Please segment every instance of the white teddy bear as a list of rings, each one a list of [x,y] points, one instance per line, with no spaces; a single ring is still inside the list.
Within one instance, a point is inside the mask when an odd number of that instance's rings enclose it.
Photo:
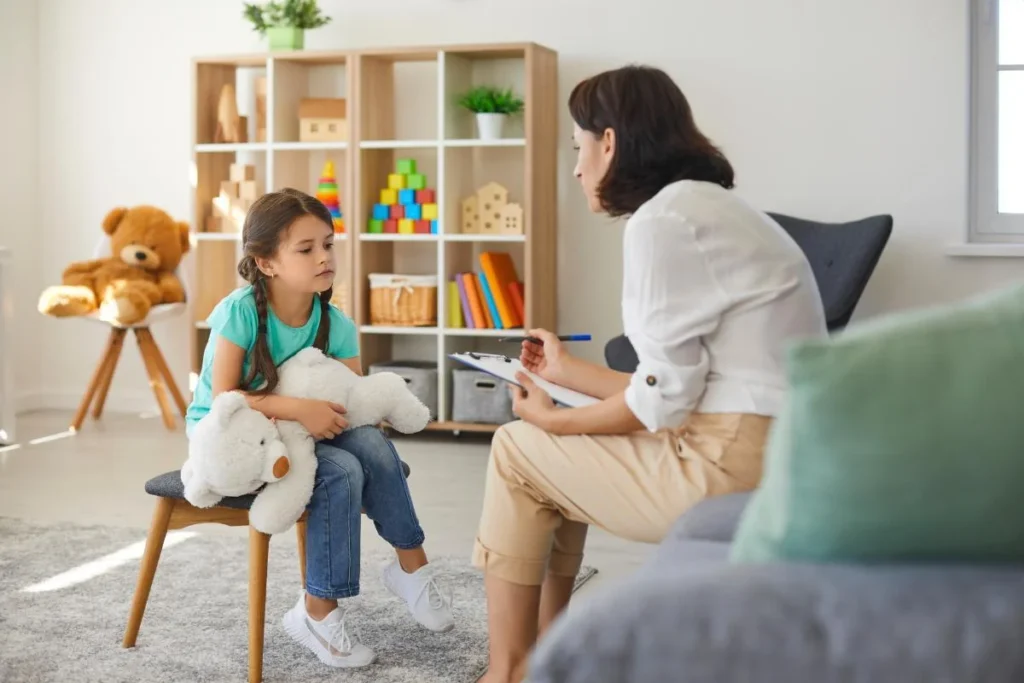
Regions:
[[[262,485],[249,512],[250,524],[262,533],[275,534],[287,530],[302,515],[312,495],[316,470],[315,443],[311,435],[299,422],[280,420],[272,422],[256,410],[249,408],[244,396],[235,392],[225,392],[214,400],[210,413],[197,424],[190,439],[188,460],[182,470],[186,499],[198,507],[211,507],[223,497],[251,493]],[[386,422],[401,433],[415,433],[425,428],[430,418],[429,410],[408,388],[404,379],[390,372],[359,376],[338,360],[331,359],[314,347],[300,352],[280,366],[275,394],[331,401],[345,406],[349,428]],[[251,474],[256,463],[261,465],[259,472],[265,476],[268,453],[280,453],[279,442],[287,454],[287,472],[282,476],[254,481]],[[227,413],[222,409],[235,407],[234,399],[221,400],[232,393],[245,405]],[[265,435],[269,426],[274,438]],[[207,473],[217,473],[213,481]],[[193,479],[191,487],[185,477]]]

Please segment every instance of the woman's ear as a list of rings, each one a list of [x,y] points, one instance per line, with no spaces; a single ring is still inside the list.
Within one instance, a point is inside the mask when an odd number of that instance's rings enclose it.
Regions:
[[[601,143],[603,156],[610,157],[614,155],[616,143],[615,132],[613,128],[606,128],[602,136]]]

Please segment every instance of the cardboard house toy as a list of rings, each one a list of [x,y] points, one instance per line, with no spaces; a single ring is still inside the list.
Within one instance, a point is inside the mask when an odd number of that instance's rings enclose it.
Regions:
[[[346,141],[348,137],[347,106],[345,98],[304,98],[300,101],[298,110],[299,122],[299,140],[303,142],[317,142]]]
[[[474,195],[463,199],[462,204],[461,228],[463,233],[470,234],[501,235],[523,235],[524,218],[523,209],[520,204],[508,201],[509,192],[505,187],[495,182],[491,182],[478,189]]]

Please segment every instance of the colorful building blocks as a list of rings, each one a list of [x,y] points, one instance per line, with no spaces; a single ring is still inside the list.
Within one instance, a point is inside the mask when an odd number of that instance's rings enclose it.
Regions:
[[[416,203],[415,200],[415,191],[412,189],[403,189],[398,191],[398,201],[400,204],[407,205]]]
[[[390,210],[388,218],[399,219],[407,217],[405,213],[406,207],[400,204],[394,204],[389,207]]]
[[[414,232],[417,234],[431,234],[431,222],[427,220],[414,220]]]
[[[431,234],[437,234],[438,232],[438,221],[436,220],[431,220],[430,222],[431,230]]]
[[[380,195],[380,203],[388,206],[396,204],[398,198],[396,190],[390,189],[382,189]]]
[[[390,214],[390,206],[383,204],[377,203],[373,205],[372,219],[377,220],[385,220],[391,217]]]
[[[404,217],[415,220],[419,220],[423,218],[421,205],[417,204],[411,204],[403,206],[405,215]]]
[[[396,161],[396,170],[398,174],[407,175],[416,173],[417,171],[416,161],[413,159],[400,159]]]
[[[428,204],[435,203],[435,193],[433,189],[425,188],[416,191],[416,195],[415,197],[416,203],[423,204]]]
[[[368,232],[375,234],[384,233],[384,221],[377,219],[370,219],[368,227]]]
[[[398,220],[394,219],[389,219],[384,221],[383,222],[383,233],[398,233]]]
[[[406,176],[406,187],[415,190],[420,190],[425,189],[425,185],[426,183],[424,175],[417,173],[413,173]]]
[[[401,174],[393,173],[388,175],[388,188],[398,190],[407,188],[406,181],[407,176]]]
[[[385,233],[394,232],[405,235],[418,234],[436,234],[439,209],[436,200],[436,191],[426,186],[427,179],[424,174],[417,172],[417,165],[414,159],[397,159],[395,165],[395,170],[387,173],[386,187],[381,190],[380,202],[374,205],[368,228],[373,231],[379,226],[373,221],[381,221],[380,229]]]
[[[398,219],[398,234],[414,234],[414,221],[410,219]]]
[[[422,207],[422,218],[428,220],[434,220],[438,218],[438,209],[437,204],[431,203],[426,203],[421,205]]]

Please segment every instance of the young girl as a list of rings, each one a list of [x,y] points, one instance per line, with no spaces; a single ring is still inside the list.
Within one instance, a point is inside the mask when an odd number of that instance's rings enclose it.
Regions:
[[[250,283],[222,299],[208,319],[211,333],[204,355],[200,378],[187,417],[187,431],[208,412],[213,397],[224,391],[244,390],[250,405],[270,418],[299,421],[315,438],[318,463],[313,494],[308,507],[306,577],[305,593],[284,617],[285,629],[291,637],[314,652],[323,663],[337,667],[362,667],[374,662],[375,653],[352,639],[337,601],[359,593],[361,509],[372,519],[379,534],[396,549],[397,560],[383,571],[383,583],[392,593],[404,599],[417,622],[433,631],[448,631],[453,625],[449,602],[442,594],[431,572],[422,545],[425,537],[417,518],[398,455],[387,438],[375,426],[346,430],[345,407],[330,402],[273,395],[279,365],[305,347],[314,346],[361,374],[356,326],[330,302],[335,271],[332,219],[326,207],[316,199],[294,189],[265,194],[254,203],[245,220],[242,236],[243,257],[237,271]]]

